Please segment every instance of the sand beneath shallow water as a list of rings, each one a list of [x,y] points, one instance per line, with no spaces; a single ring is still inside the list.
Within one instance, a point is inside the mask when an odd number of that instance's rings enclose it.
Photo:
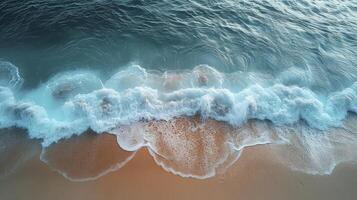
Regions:
[[[65,199],[72,200],[94,200],[103,199],[107,200],[128,199],[239,199],[270,199],[274,200],[297,199],[329,199],[333,200],[340,199],[352,200],[357,198],[357,164],[347,163],[337,166],[332,174],[324,176],[312,175],[293,171],[276,161],[269,145],[262,145],[246,148],[237,162],[230,167],[227,171],[212,178],[202,180],[190,178],[183,178],[168,172],[158,166],[145,148],[139,150],[133,158],[118,170],[109,173],[95,180],[75,182],[69,180],[39,160],[40,146],[38,142],[26,139],[24,134],[18,134],[16,141],[23,141],[15,143],[14,147],[23,147],[29,155],[21,154],[25,159],[14,172],[2,176],[0,180],[0,200],[61,200]],[[57,160],[57,166],[66,167],[70,166],[73,173],[78,174],[82,169],[91,168],[85,173],[91,173],[111,164],[112,160],[123,160],[131,154],[117,149],[115,136],[105,134],[100,136],[90,134],[86,134],[58,146],[49,152],[53,156],[72,152],[74,156],[87,156],[77,169],[73,169],[75,165],[69,160]],[[18,151],[13,150],[17,148],[8,148],[8,155],[19,155]],[[101,148],[97,151],[84,151],[89,145]],[[120,154],[120,156],[101,157],[109,152]],[[84,153],[75,153],[78,149],[82,149]],[[97,166],[87,166],[96,162]],[[2,159],[2,163],[7,161]]]

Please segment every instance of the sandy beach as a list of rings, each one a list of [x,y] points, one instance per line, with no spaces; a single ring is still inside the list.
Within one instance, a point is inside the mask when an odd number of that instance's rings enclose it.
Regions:
[[[261,145],[245,149],[238,161],[231,166],[228,170],[211,178],[201,180],[192,178],[183,178],[168,172],[158,166],[145,148],[140,149],[131,160],[120,168],[94,180],[80,181],[71,181],[50,167],[40,160],[40,145],[38,141],[26,139],[26,135],[19,133],[16,140],[21,142],[17,142],[12,148],[8,147],[6,154],[24,158],[15,171],[1,177],[0,182],[0,199],[9,200],[43,200],[47,199],[90,200],[103,199],[107,200],[122,199],[263,199],[305,199],[333,200],[338,199],[353,200],[357,195],[356,187],[357,183],[357,164],[347,163],[337,166],[332,174],[324,176],[312,175],[294,171],[277,162],[270,150],[269,145]],[[51,165],[68,171],[73,176],[85,176],[111,166],[117,162],[125,161],[133,153],[120,150],[113,135],[106,134],[100,135],[86,134],[78,138],[70,139],[47,152],[48,156],[52,156]],[[11,163],[8,168],[15,167],[14,161],[3,159],[1,165],[5,162]],[[68,160],[55,159],[60,154]],[[27,151],[20,153],[15,150],[20,148]],[[69,158],[83,159],[80,163]],[[6,134],[2,134],[2,141],[4,141]],[[8,142],[11,137],[7,136]],[[89,146],[92,150],[88,151]],[[6,170],[3,166],[2,171]]]
[[[0,0],[0,200],[357,200],[357,1],[290,0],[278,1],[190,0],[186,1],[172,0],[159,1],[137,0]]]

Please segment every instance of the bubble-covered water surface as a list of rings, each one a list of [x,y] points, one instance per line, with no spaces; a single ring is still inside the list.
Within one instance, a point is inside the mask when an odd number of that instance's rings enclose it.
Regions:
[[[349,153],[356,145],[356,127],[345,127],[357,111],[357,4],[353,1],[323,1],[301,0],[277,1],[215,1],[187,0],[143,1],[139,0],[127,1],[92,0],[83,2],[68,0],[36,0],[26,1],[5,0],[0,3],[0,128],[18,127],[26,129],[31,138],[40,139],[44,148],[76,135],[80,135],[90,129],[98,133],[108,132],[115,135],[121,148],[133,152],[143,147],[148,147],[155,160],[168,171],[184,176],[202,178],[213,176],[222,165],[230,165],[244,147],[260,144],[291,144],[295,152],[309,152],[301,162],[292,162],[292,168],[319,174],[331,173],[333,167],[341,161],[350,160],[354,155]],[[192,124],[193,131],[174,126],[185,124],[191,117],[198,117],[202,121]],[[230,129],[219,135],[213,127],[222,126]],[[270,124],[249,126],[253,120]],[[176,151],[180,145],[189,146],[185,152]],[[180,156],[192,158],[189,166]],[[281,152],[279,156],[285,160],[292,157]],[[208,128],[203,126],[207,121],[216,120]],[[341,149],[337,144],[343,143],[347,147]],[[198,155],[195,149],[205,147]],[[347,158],[339,159],[340,155],[351,155]]]

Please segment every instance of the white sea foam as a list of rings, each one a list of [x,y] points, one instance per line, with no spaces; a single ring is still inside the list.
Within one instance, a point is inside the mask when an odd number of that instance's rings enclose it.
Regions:
[[[22,86],[23,80],[20,75],[17,67],[11,63],[6,61],[2,61],[0,58],[0,86],[3,86],[13,88],[17,88]]]
[[[124,150],[133,151],[150,144],[145,131],[139,127],[132,126],[137,122],[144,122],[152,120],[160,120],[169,121],[179,117],[190,117],[198,115],[203,119],[211,119],[226,122],[236,129],[232,134],[231,148],[240,151],[245,147],[260,144],[285,144],[294,143],[296,136],[303,149],[310,153],[308,159],[315,164],[298,168],[315,173],[330,173],[333,168],[339,161],[334,158],[322,159],[334,151],[333,143],[344,142],[348,141],[350,146],[356,145],[353,131],[347,132],[353,140],[339,141],[327,133],[333,128],[342,127],[349,112],[357,113],[357,83],[351,83],[351,86],[341,90],[328,93],[319,92],[308,88],[310,79],[307,73],[300,70],[289,68],[286,72],[282,72],[277,79],[261,74],[239,72],[228,74],[221,73],[209,66],[203,65],[198,66],[191,71],[173,72],[157,72],[149,71],[137,65],[133,65],[121,70],[106,81],[102,81],[93,73],[86,71],[75,71],[58,74],[37,88],[30,90],[20,90],[16,88],[22,80],[16,67],[8,63],[5,66],[7,75],[2,77],[0,89],[0,129],[14,126],[27,129],[30,137],[41,139],[44,147],[65,138],[80,134],[90,128],[98,133],[107,132],[117,135],[118,143]],[[293,138],[289,135],[302,120],[309,129],[318,131],[322,137],[316,137],[306,133],[314,131],[297,131]],[[245,129],[247,120],[268,120],[272,125],[256,125],[252,128]],[[215,167],[223,161],[212,161],[207,173],[215,175]],[[180,173],[184,176],[203,177],[210,176],[206,174],[199,175]],[[151,146],[152,154],[158,153],[155,148]],[[315,149],[320,145],[330,145],[319,149]],[[290,127],[290,129],[282,129],[277,127]],[[230,153],[224,154],[227,158]],[[321,166],[326,165],[328,169]]]
[[[57,75],[36,89],[24,92],[23,98],[15,98],[13,89],[6,87],[1,87],[1,108],[2,116],[0,120],[1,127],[17,126],[28,129],[32,137],[43,139],[47,145],[63,137],[68,137],[72,134],[77,134],[89,128],[99,132],[109,131],[117,126],[143,120],[167,120],[181,116],[191,116],[199,114],[204,118],[210,118],[227,122],[233,125],[238,126],[250,119],[268,120],[278,125],[290,125],[302,120],[306,121],[310,127],[322,130],[341,125],[348,112],[357,112],[357,83],[341,91],[325,95],[318,94],[307,88],[294,85],[285,85],[278,81],[271,85],[252,84],[243,87],[237,92],[226,86],[233,84],[229,82],[232,78],[225,80],[225,75],[208,66],[203,65],[195,68],[190,72],[176,72],[174,77],[172,72],[166,73],[150,73],[136,64],[120,71],[102,85],[101,80],[91,73],[79,71],[68,72]],[[18,73],[13,73],[9,80],[17,79]],[[166,85],[172,85],[171,90],[165,90]]]

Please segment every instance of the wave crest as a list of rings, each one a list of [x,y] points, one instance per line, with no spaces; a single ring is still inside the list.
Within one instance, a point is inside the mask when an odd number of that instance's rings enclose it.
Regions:
[[[123,125],[141,121],[156,120],[170,120],[178,117],[199,115],[204,119],[213,119],[226,122],[234,126],[240,126],[250,119],[268,120],[277,125],[293,125],[303,119],[310,127],[322,130],[326,130],[331,127],[340,127],[349,112],[357,112],[357,83],[340,91],[324,94],[315,92],[308,88],[295,85],[285,85],[278,79],[273,83],[267,79],[248,85],[234,85],[233,80],[243,77],[239,74],[224,74],[207,65],[200,65],[190,71],[160,73],[146,70],[137,65],[132,65],[114,75],[107,81],[103,83],[94,73],[83,71],[73,71],[59,74],[37,88],[29,91],[19,91],[24,94],[19,95],[10,87],[1,87],[1,113],[0,124],[2,128],[14,126],[28,129],[30,137],[42,139],[45,146],[57,141],[62,138],[67,138],[74,134],[80,134],[89,128],[97,132],[106,132]]]

